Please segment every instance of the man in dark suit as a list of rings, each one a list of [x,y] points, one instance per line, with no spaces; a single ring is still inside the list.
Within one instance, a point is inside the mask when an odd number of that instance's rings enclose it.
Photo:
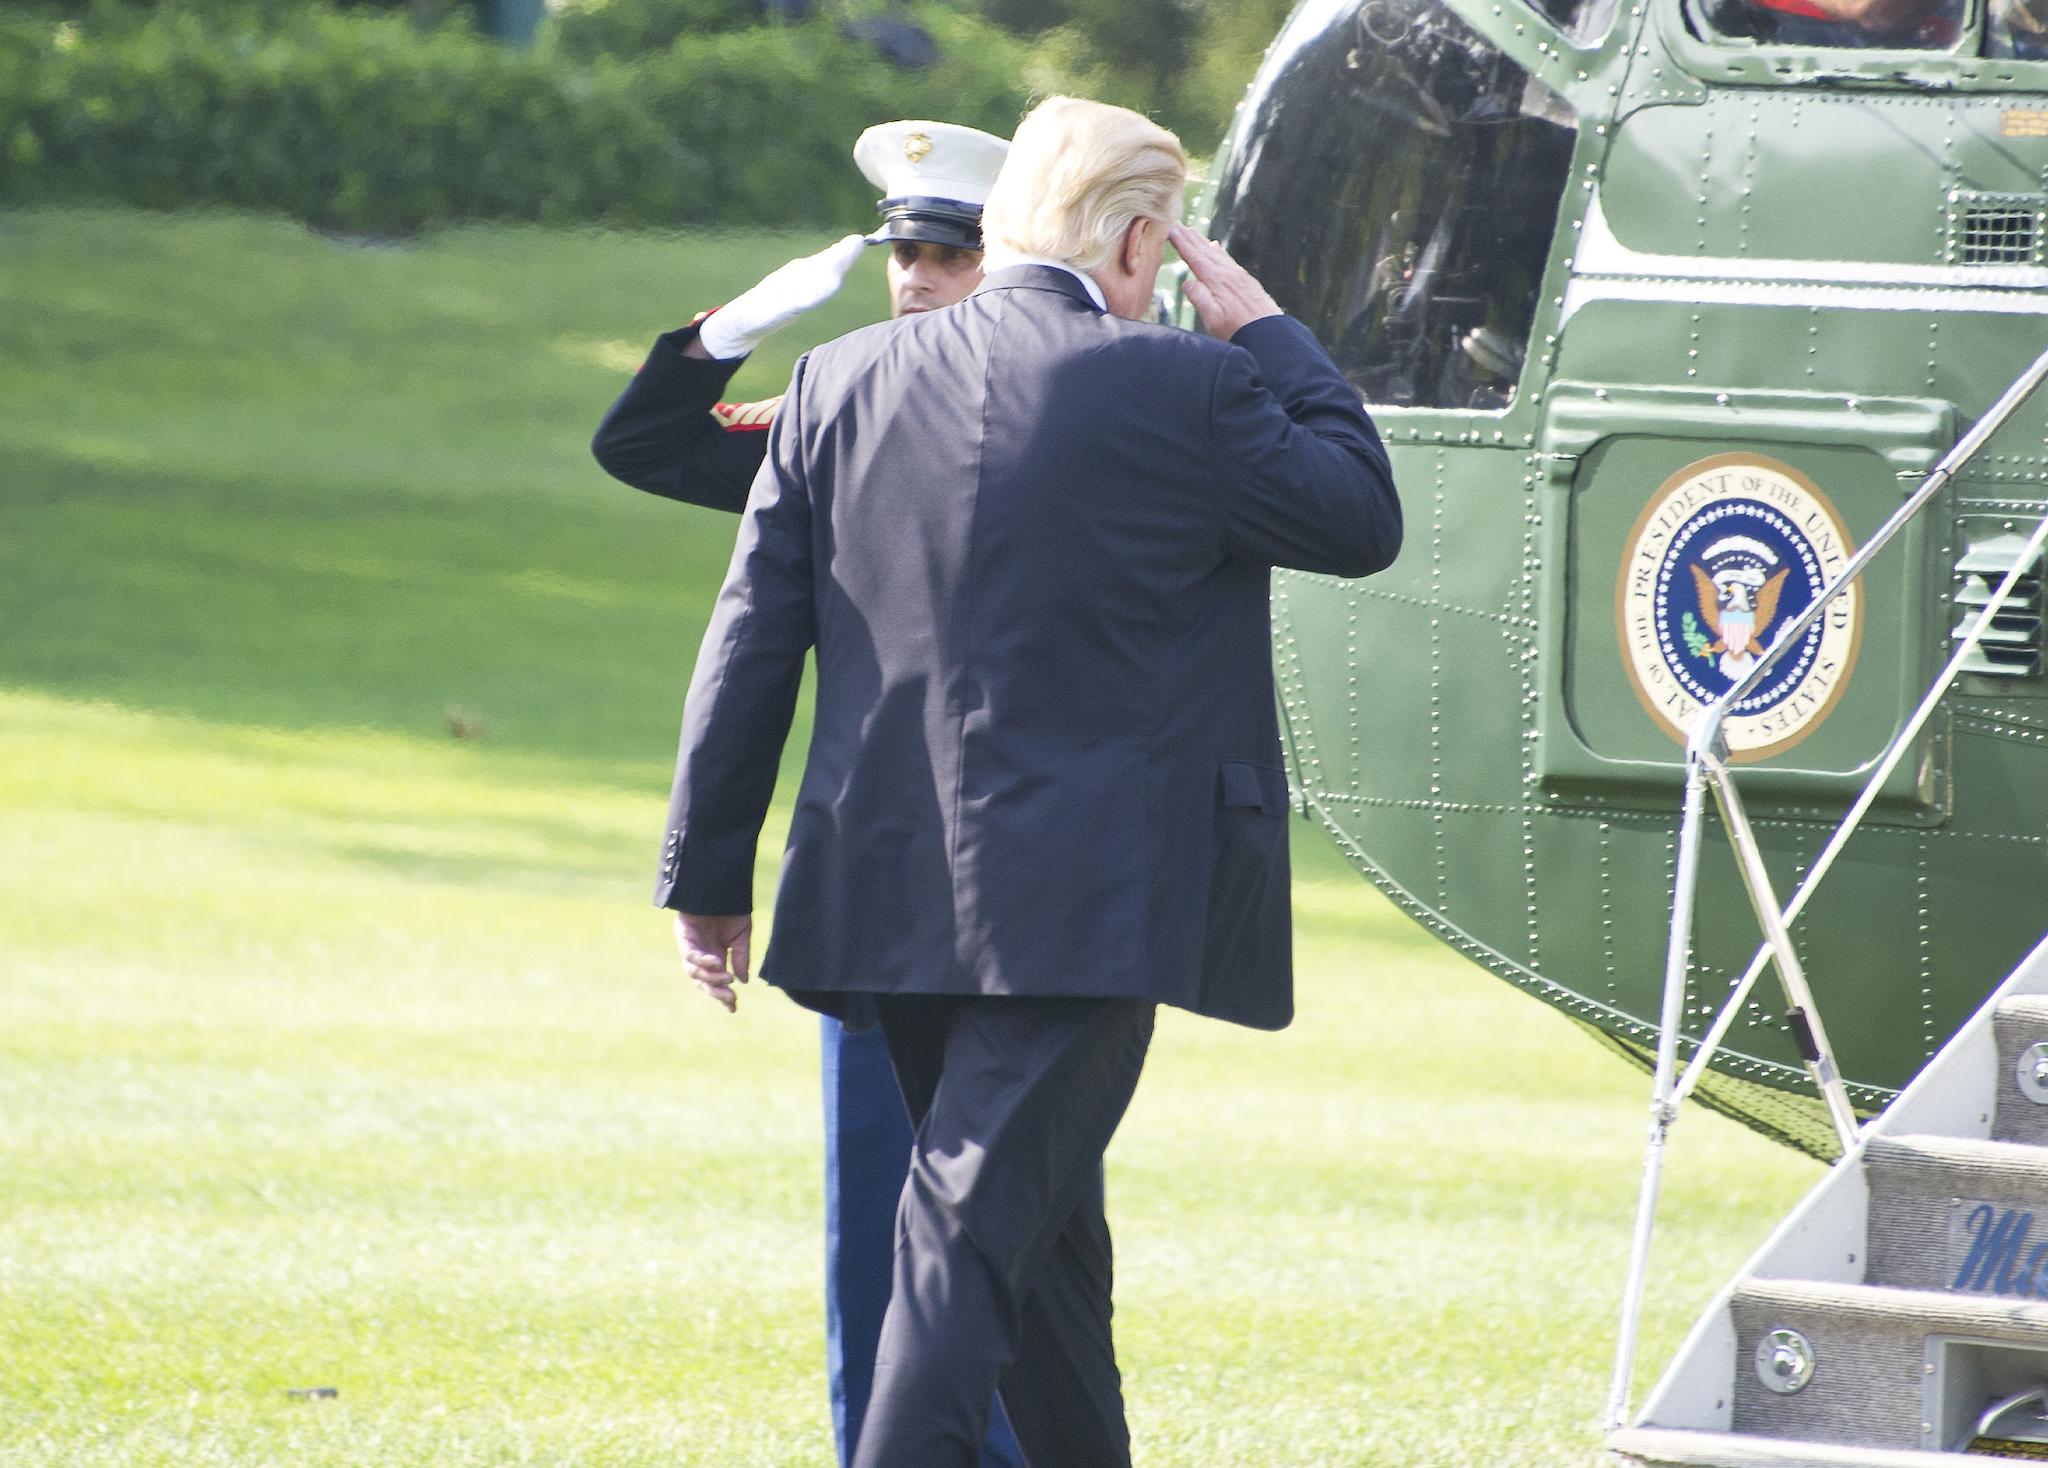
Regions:
[[[808,650],[817,651],[816,725],[782,868],[774,946],[762,974],[806,1004],[857,1025],[879,1021],[917,1130],[900,1209],[895,1278],[856,1468],[968,1468],[995,1385],[1033,1468],[1127,1466],[1130,1452],[1109,1328],[1110,1253],[1100,1161],[1135,1087],[1159,1003],[1272,1029],[1292,1014],[1285,790],[1271,682],[1267,576],[1275,564],[1353,577],[1383,568],[1399,549],[1400,515],[1383,449],[1357,398],[1313,339],[1216,246],[1176,227],[1187,167],[1174,135],[1126,110],[1056,97],[1025,119],[984,213],[986,280],[959,306],[824,345],[799,363],[778,416],[688,697],[657,902],[673,909],[686,971],[728,1009],[750,962],[752,861]],[[1142,323],[1169,234],[1193,271],[1188,294],[1216,339]]]

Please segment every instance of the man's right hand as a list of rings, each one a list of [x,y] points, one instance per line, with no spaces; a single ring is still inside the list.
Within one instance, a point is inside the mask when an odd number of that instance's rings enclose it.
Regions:
[[[1252,320],[1285,314],[1259,281],[1218,244],[1183,224],[1171,227],[1168,238],[1190,270],[1183,289],[1209,334],[1227,341]]]
[[[735,984],[748,982],[751,938],[751,915],[705,916],[677,913],[674,922],[675,937],[685,971],[704,993],[732,1013],[736,1008]]]
[[[697,339],[705,355],[718,360],[746,356],[769,334],[835,295],[865,247],[865,237],[850,234],[823,251],[788,262],[702,321]]]

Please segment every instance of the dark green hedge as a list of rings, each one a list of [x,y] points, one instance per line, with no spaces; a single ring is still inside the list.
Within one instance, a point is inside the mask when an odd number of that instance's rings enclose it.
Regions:
[[[1008,133],[1026,104],[1014,44],[960,16],[935,16],[945,60],[923,72],[898,72],[827,21],[687,37],[665,50],[630,59],[507,50],[456,25],[424,30],[402,17],[303,9],[228,28],[215,13],[164,6],[129,24],[74,27],[39,19],[0,20],[0,203],[109,202],[164,208],[207,204],[278,210],[334,228],[391,233],[463,219],[670,225],[860,223],[872,215],[873,193],[849,161],[850,142],[866,125],[898,116],[937,116]]]
[[[551,43],[558,54],[586,61],[600,55],[627,57],[668,48],[686,37],[748,29],[759,23],[760,7],[756,0],[605,0],[601,3],[572,5],[550,21]]]

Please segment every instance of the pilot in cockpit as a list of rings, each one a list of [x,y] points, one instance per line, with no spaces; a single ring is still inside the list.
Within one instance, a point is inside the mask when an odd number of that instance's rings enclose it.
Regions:
[[[1870,48],[1937,51],[1951,49],[1961,39],[1966,10],[1964,0],[1707,0],[1707,12],[1715,30],[1724,35],[1770,44],[1835,48]],[[2031,59],[2048,58],[2048,0],[1989,0],[1987,55]]]
[[[1841,48],[1945,49],[1955,42],[1964,11],[1963,0],[1737,0],[1714,7],[1713,23],[1723,34],[1744,37],[1768,44]]]

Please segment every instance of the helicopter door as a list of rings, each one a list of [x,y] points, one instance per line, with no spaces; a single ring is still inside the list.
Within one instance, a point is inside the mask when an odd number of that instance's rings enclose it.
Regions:
[[[1564,268],[1582,171],[1604,147],[1593,123],[1537,75],[1545,57],[1611,28],[1609,0],[1460,0],[1305,0],[1269,52],[1223,148],[1208,203],[1208,229],[1320,340],[1370,409],[1387,445],[1406,509],[1408,548],[1395,567],[1362,585],[1280,571],[1273,582],[1275,640],[1291,766],[1304,800],[1335,811],[1347,802],[1425,796],[1440,787],[1451,744],[1447,712],[1472,689],[1487,697],[1465,710],[1455,738],[1473,740],[1465,772],[1493,771],[1504,756],[1519,776],[1534,627],[1531,466]],[[1366,689],[1399,687],[1416,677],[1433,690],[1428,700],[1366,697]]]
[[[1854,399],[1806,392],[1604,387],[1554,380],[1544,432],[1546,562],[1565,570],[1544,580],[1545,681],[1537,769],[1553,800],[1628,805],[1669,798],[1692,719],[1751,669],[1780,629],[1811,603],[1956,437],[1949,403],[1907,398]],[[1855,790],[1930,682],[1936,647],[1930,638],[1936,542],[1945,514],[1922,515],[1733,715],[1726,729],[1733,759],[1767,766],[1744,779],[1763,809],[1818,801],[1839,808]],[[1930,731],[1884,791],[1877,815],[1914,824],[1939,820],[1945,808],[1944,767]]]

